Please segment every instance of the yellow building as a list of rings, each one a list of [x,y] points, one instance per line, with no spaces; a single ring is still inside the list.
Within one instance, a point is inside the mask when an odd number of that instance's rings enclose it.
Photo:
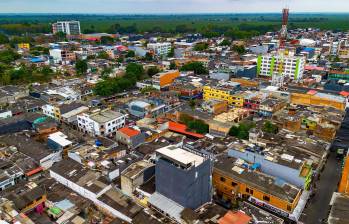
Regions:
[[[206,101],[213,100],[211,99],[227,101],[229,105],[235,106],[238,107],[243,107],[244,100],[242,96],[238,94],[235,94],[233,90],[232,91],[233,87],[230,89],[231,88],[219,87],[215,87],[205,86],[203,89],[203,99]]]
[[[17,46],[18,49],[26,50],[30,50],[30,44],[28,43],[18,43]]]

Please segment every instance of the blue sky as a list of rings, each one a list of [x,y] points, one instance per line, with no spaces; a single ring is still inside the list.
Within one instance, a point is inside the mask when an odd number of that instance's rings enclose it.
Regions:
[[[149,14],[156,13],[212,13],[216,12],[227,13],[252,12],[279,12],[284,5],[288,4],[292,12],[349,12],[349,0],[0,0],[0,13],[31,13],[35,12],[42,13],[120,13],[145,13]]]

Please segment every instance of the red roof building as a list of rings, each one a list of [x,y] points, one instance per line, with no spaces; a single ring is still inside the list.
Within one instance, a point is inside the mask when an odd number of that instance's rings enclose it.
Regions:
[[[124,127],[120,129],[117,131],[121,132],[129,137],[132,137],[140,134],[141,132],[132,128],[126,127]]]
[[[219,219],[218,223],[221,224],[249,224],[252,218],[244,213],[245,212],[239,211],[235,212],[229,211],[225,214],[225,216]]]
[[[196,133],[187,131],[187,126],[183,124],[178,123],[170,121],[168,123],[168,129],[171,131],[176,132],[181,134],[186,135],[197,138],[204,138],[204,135],[203,135]]]

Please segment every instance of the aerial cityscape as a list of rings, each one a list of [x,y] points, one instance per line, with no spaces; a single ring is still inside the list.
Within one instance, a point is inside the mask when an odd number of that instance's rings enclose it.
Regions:
[[[349,85],[349,12],[349,2],[339,0],[267,1],[247,0],[138,0],[104,0],[98,1],[66,0],[48,1],[0,0],[0,224],[326,224],[349,224]]]

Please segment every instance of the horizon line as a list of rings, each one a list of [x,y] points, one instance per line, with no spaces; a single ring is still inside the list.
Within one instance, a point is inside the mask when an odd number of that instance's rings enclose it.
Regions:
[[[85,12],[87,13],[79,12],[18,12],[20,13],[14,12],[0,12],[0,15],[124,15],[122,16],[129,15],[145,15],[149,16],[154,15],[222,15],[243,14],[280,14],[283,12],[274,11],[270,11],[272,12],[185,12],[169,13],[163,12],[165,13],[113,13],[91,12]],[[327,12],[323,11],[315,12],[317,11],[311,12],[304,12],[298,11],[300,12],[290,12],[290,15],[295,14],[348,14],[349,16],[349,12]]]

